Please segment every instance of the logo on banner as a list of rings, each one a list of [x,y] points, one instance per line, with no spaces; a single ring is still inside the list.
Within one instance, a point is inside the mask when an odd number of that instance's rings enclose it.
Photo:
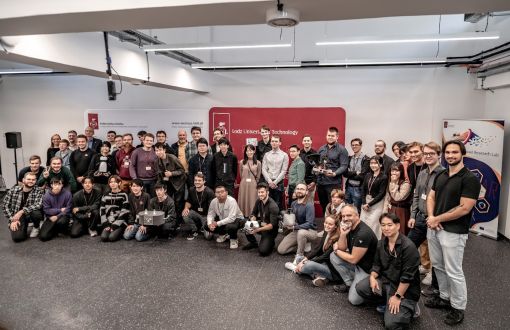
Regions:
[[[454,139],[461,141],[466,145],[470,144],[469,145],[477,147],[483,146],[487,146],[494,142],[496,137],[494,136],[483,137],[475,133],[472,129],[468,129],[468,130],[462,133],[454,133],[453,136]]]
[[[96,113],[88,113],[88,126],[89,126],[95,130],[99,129],[99,123],[98,114]]]

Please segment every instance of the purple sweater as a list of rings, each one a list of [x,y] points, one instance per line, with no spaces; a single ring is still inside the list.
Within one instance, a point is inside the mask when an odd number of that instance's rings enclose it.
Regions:
[[[72,196],[71,192],[66,189],[62,189],[62,190],[58,195],[52,194],[49,190],[44,194],[43,199],[43,210],[45,215],[49,217],[50,216],[59,215],[62,213],[61,210],[62,208],[66,208],[64,214],[70,214],[71,209],[72,205]]]
[[[134,179],[139,178],[137,179],[147,180],[156,179],[158,172],[158,158],[153,150],[147,151],[143,150],[143,148],[138,148],[133,151],[130,160],[131,160],[129,170],[131,178]]]

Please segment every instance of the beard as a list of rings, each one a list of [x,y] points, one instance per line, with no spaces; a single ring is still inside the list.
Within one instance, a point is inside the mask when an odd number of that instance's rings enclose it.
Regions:
[[[447,160],[448,165],[451,166],[455,166],[459,164],[462,160],[463,159],[458,159],[460,160],[457,160],[453,162]]]

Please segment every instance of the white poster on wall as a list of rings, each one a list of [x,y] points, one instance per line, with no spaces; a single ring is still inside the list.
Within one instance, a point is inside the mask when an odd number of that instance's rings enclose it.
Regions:
[[[460,140],[465,144],[467,153],[464,159],[465,166],[480,179],[481,185],[481,190],[479,198],[476,202],[471,223],[471,230],[489,237],[496,239],[498,230],[499,206],[501,186],[501,175],[503,155],[504,127],[504,121],[500,120],[444,120],[443,124],[443,141],[447,141],[453,139]]]
[[[84,118],[85,124],[95,129],[95,136],[104,140],[108,131],[112,130],[119,134],[132,133],[135,139],[134,144],[138,143],[136,133],[142,130],[155,134],[159,130],[164,130],[167,134],[167,142],[171,144],[177,140],[177,134],[179,129],[185,129],[188,133],[188,140],[191,140],[190,131],[191,127],[196,126],[201,127],[202,131],[202,136],[208,138],[208,109],[164,109],[160,110],[142,109],[90,109],[85,112]]]

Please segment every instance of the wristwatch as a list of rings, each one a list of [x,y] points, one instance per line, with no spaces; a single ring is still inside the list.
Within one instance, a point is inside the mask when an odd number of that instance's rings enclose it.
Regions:
[[[395,296],[399,299],[401,300],[403,297],[397,292],[395,292]]]

